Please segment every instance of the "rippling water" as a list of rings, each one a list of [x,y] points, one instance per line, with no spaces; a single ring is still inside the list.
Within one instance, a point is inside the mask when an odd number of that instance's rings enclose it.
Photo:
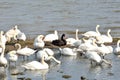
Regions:
[[[74,37],[73,31],[74,33],[77,28],[81,33],[85,32],[89,30],[95,30],[96,25],[99,24],[100,26],[100,32],[105,33],[109,28],[112,29],[111,33],[113,37],[120,37],[120,0],[0,0],[0,30],[2,30],[6,31],[13,27],[14,25],[18,25],[21,31],[25,32],[25,34],[29,37],[34,37],[39,34],[43,34],[45,35],[49,33],[51,33],[55,30],[58,30],[59,34],[64,33],[68,34],[69,35],[67,36]],[[51,66],[50,70],[46,71],[27,71],[20,75],[11,75],[11,74],[14,70],[19,72],[22,69],[19,67],[22,63],[23,62],[18,63],[16,68],[8,69],[3,79],[6,80],[16,80],[22,77],[26,79],[29,78],[32,80],[65,80],[67,79],[62,78],[63,75],[68,75],[72,76],[68,80],[80,80],[80,76],[85,76],[91,80],[95,79],[100,80],[119,80],[120,69],[119,66],[120,59],[115,56],[115,55],[112,54],[106,57],[111,61],[112,61],[113,67],[111,68],[105,67],[107,66],[101,67],[99,66],[95,67],[91,67],[89,62],[88,60],[74,57],[62,57],[59,59],[63,62],[62,63],[61,65]],[[2,79],[1,76],[0,79]]]
[[[119,28],[120,30],[120,15],[119,17],[120,11],[120,1],[118,0],[76,0],[19,0],[21,1],[17,0],[1,0],[0,3],[0,30],[8,31],[10,28],[17,24],[22,31],[26,33],[26,35],[30,37],[34,37],[39,34],[47,34],[50,32],[48,31],[58,30],[60,35],[61,33],[74,32],[77,27],[80,31],[81,32],[85,32],[89,30],[95,30],[95,26],[98,24],[100,24],[101,25],[100,30],[100,32],[105,33],[106,33],[107,29],[111,27],[112,31],[111,33],[113,37],[119,37],[120,35]],[[72,36],[74,35],[69,35]]]

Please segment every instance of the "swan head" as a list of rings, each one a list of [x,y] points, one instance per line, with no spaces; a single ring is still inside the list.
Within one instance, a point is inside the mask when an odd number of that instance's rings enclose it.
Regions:
[[[3,35],[4,35],[4,31],[1,31],[0,34]]]
[[[108,32],[111,32],[111,29],[108,29]]]
[[[18,29],[18,26],[16,24],[14,28],[13,27],[14,30]]]
[[[76,29],[76,32],[80,31],[78,30],[80,29]]]
[[[98,28],[101,26],[99,25],[95,26]]]
[[[40,35],[37,37],[43,40],[44,39],[44,35]]]
[[[58,33],[56,29],[54,32],[55,35],[58,35]]]

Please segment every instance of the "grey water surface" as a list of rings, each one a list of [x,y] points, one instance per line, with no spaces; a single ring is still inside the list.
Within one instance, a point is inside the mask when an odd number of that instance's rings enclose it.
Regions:
[[[28,38],[33,38],[40,34],[41,34],[45,35],[49,33],[53,33],[54,30],[58,30],[59,35],[63,34],[61,33],[66,33],[68,37],[75,37],[75,34],[73,34],[77,28],[82,33],[83,33],[90,30],[95,32],[95,28],[98,23],[100,26],[99,31],[102,33],[106,34],[107,30],[111,28],[111,33],[112,37],[120,37],[120,0],[0,0],[0,30],[6,31],[10,29],[16,25],[18,25],[19,29],[25,33]],[[106,66],[108,65],[98,66],[91,66],[90,61],[78,55],[78,56],[69,57],[65,56],[57,56],[57,60],[58,58],[62,63],[57,65],[57,64],[52,61],[53,63],[49,64],[50,68],[47,70],[28,71],[24,71],[24,69],[20,66],[25,63],[27,61],[23,61],[21,57],[16,66],[13,64],[8,68],[4,70],[2,67],[0,70],[0,80],[80,80],[81,75],[82,76],[86,77],[86,79],[91,80],[119,80],[120,72],[120,58],[113,54],[108,54],[105,58],[110,61],[112,62],[112,67]],[[64,75],[70,76],[67,78],[63,78]],[[16,73],[20,73],[22,74],[15,75],[13,74]],[[31,57],[27,62],[32,61]],[[56,52],[54,53],[58,53],[58,51]]]

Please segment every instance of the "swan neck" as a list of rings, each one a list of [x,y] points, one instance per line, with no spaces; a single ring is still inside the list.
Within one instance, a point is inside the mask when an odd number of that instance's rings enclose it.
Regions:
[[[44,64],[45,64],[44,58],[44,54],[41,59],[41,63]]]
[[[16,50],[20,50],[21,49],[21,45],[17,43],[16,45],[15,43],[15,47],[18,46],[18,49]]]
[[[112,66],[112,64],[106,60],[104,59],[102,59],[102,63],[103,62],[111,66]]]
[[[110,32],[110,31],[109,29],[107,33],[108,37],[111,37]]]
[[[99,29],[98,31],[99,25],[97,25],[96,27],[96,31],[99,35],[100,34]]]
[[[79,40],[78,35],[78,28],[76,31],[76,40]]]
[[[58,33],[56,29],[54,32],[55,35],[58,35]]]
[[[50,59],[52,59],[59,64],[61,63],[61,62],[52,56],[47,57]]]
[[[3,58],[5,50],[5,46],[2,46],[1,58],[2,56]]]
[[[118,40],[117,44],[117,48],[118,46],[119,48],[120,40]]]

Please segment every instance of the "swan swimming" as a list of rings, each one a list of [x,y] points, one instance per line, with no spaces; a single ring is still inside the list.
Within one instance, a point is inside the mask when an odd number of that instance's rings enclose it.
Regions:
[[[44,60],[44,55],[43,55],[40,62],[36,61],[33,61],[23,65],[21,66],[25,68],[25,69],[34,70],[47,69],[49,68],[49,66]]]

